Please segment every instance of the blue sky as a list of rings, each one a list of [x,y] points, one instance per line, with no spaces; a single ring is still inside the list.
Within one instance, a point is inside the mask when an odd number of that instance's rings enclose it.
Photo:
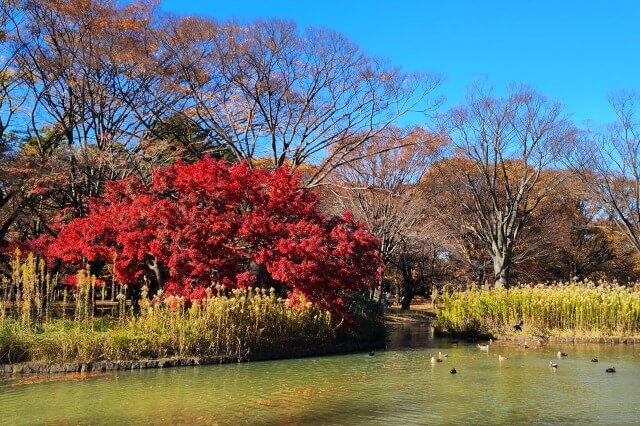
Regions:
[[[443,74],[446,80],[438,92],[446,97],[448,107],[463,101],[465,90],[476,80],[489,81],[497,88],[504,88],[510,82],[526,83],[551,98],[561,101],[579,126],[587,119],[598,125],[614,119],[607,101],[607,94],[612,90],[624,88],[640,90],[640,1],[549,1],[506,1],[453,1],[387,0],[355,1],[323,0],[319,1],[249,0],[163,0],[161,6],[163,10],[183,15],[206,15],[220,20],[233,19],[244,23],[259,18],[278,18],[296,21],[300,27],[317,26],[330,28],[345,34],[372,55],[388,59],[392,64],[410,71],[428,71]]]

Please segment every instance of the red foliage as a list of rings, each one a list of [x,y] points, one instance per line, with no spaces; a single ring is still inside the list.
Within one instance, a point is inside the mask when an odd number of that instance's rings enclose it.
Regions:
[[[328,219],[318,211],[316,195],[300,187],[298,178],[285,168],[275,170],[253,169],[245,163],[229,166],[222,162],[206,158],[195,164],[178,163],[168,168],[155,170],[151,186],[132,178],[109,183],[102,198],[91,200],[87,217],[75,219],[63,227],[54,241],[36,240],[47,256],[77,267],[83,260],[113,262],[114,257],[116,278],[122,283],[138,284],[142,275],[148,273],[146,262],[155,260],[168,274],[164,287],[166,293],[197,298],[205,295],[204,288],[219,283],[231,288],[252,286],[257,278],[250,272],[249,263],[263,265],[272,278],[291,290],[301,293],[309,300],[341,313],[341,292],[363,289],[378,280],[381,265],[377,239],[353,221],[350,216]]]

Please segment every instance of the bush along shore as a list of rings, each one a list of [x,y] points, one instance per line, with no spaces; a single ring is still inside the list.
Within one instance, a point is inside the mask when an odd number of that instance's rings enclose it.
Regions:
[[[108,315],[96,315],[102,289],[97,279],[82,271],[77,274],[73,289],[64,295],[61,302],[53,302],[53,282],[31,255],[24,262],[16,264],[13,281],[20,281],[20,292],[12,303],[0,301],[0,373],[60,372],[95,371],[246,361],[328,354],[368,349],[384,344],[384,325],[376,310],[364,297],[351,305],[355,325],[348,327],[334,319],[329,311],[299,299],[294,303],[277,297],[273,289],[250,288],[245,290],[226,291],[222,288],[217,289],[218,296],[207,297],[193,304],[183,297],[149,297],[143,289],[137,308],[126,298],[126,286],[121,287]],[[4,288],[7,292],[12,283],[4,281]]]
[[[544,340],[548,339],[571,342],[640,342],[640,285],[621,286],[616,283],[583,281],[563,283],[527,285],[506,289],[472,287],[465,291],[443,292],[437,299],[435,328],[440,333],[473,336],[497,337],[511,340],[531,336]]]

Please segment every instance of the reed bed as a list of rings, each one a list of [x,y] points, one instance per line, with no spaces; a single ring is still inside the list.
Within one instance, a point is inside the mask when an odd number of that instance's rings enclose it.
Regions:
[[[282,347],[301,347],[335,341],[335,332],[330,313],[316,307],[290,308],[271,292],[258,289],[247,291],[233,291],[230,296],[214,297],[188,307],[185,300],[169,298],[161,303],[150,303],[137,315],[127,314],[118,318],[56,319],[37,324],[24,324],[21,319],[5,318],[0,324],[0,363],[33,360],[48,362],[85,362],[103,360],[127,360],[174,357],[216,357],[243,360],[254,354]]]
[[[563,283],[525,285],[508,289],[482,289],[474,286],[465,291],[444,292],[436,298],[437,329],[448,333],[497,335],[520,333],[512,327],[521,320],[524,322],[523,333],[533,335],[552,336],[615,337],[637,337],[640,333],[640,285],[621,286],[616,283],[584,281],[574,282]]]
[[[181,297],[149,297],[144,287],[136,310],[127,296],[127,286],[118,287],[113,309],[108,315],[96,315],[95,302],[105,298],[104,286],[86,271],[80,271],[75,279],[75,286],[58,294],[58,301],[54,293],[55,279],[47,275],[42,263],[31,255],[25,259],[14,263],[14,275],[10,282],[5,280],[0,290],[4,296],[0,302],[0,363],[35,361],[54,363],[151,359],[177,357],[198,357],[225,360],[243,360],[275,350],[305,348],[370,337],[362,333],[345,333],[329,311],[308,303],[297,303],[294,307],[276,295],[273,289],[252,288],[232,291],[220,287],[216,289],[217,296],[208,295],[205,299],[193,303]],[[380,336],[382,324],[362,316],[363,321]]]

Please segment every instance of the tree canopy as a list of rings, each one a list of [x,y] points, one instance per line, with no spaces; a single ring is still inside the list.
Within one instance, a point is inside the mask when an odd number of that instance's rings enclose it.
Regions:
[[[352,220],[350,216],[328,218],[319,212],[315,194],[301,187],[299,177],[284,167],[273,170],[251,168],[246,162],[232,165],[206,157],[193,164],[178,163],[153,172],[152,183],[148,185],[133,177],[108,183],[103,195],[90,201],[87,215],[62,225],[56,237],[43,237],[35,242],[49,258],[80,267],[84,260],[96,268],[113,262],[116,280],[126,284],[139,284],[145,278],[167,293],[187,296],[192,299],[204,298],[207,288],[215,293],[219,284],[228,289],[255,286],[277,286],[279,290],[301,293],[309,300],[342,313],[344,294],[369,288],[377,281],[382,263],[378,252],[379,240]]]

